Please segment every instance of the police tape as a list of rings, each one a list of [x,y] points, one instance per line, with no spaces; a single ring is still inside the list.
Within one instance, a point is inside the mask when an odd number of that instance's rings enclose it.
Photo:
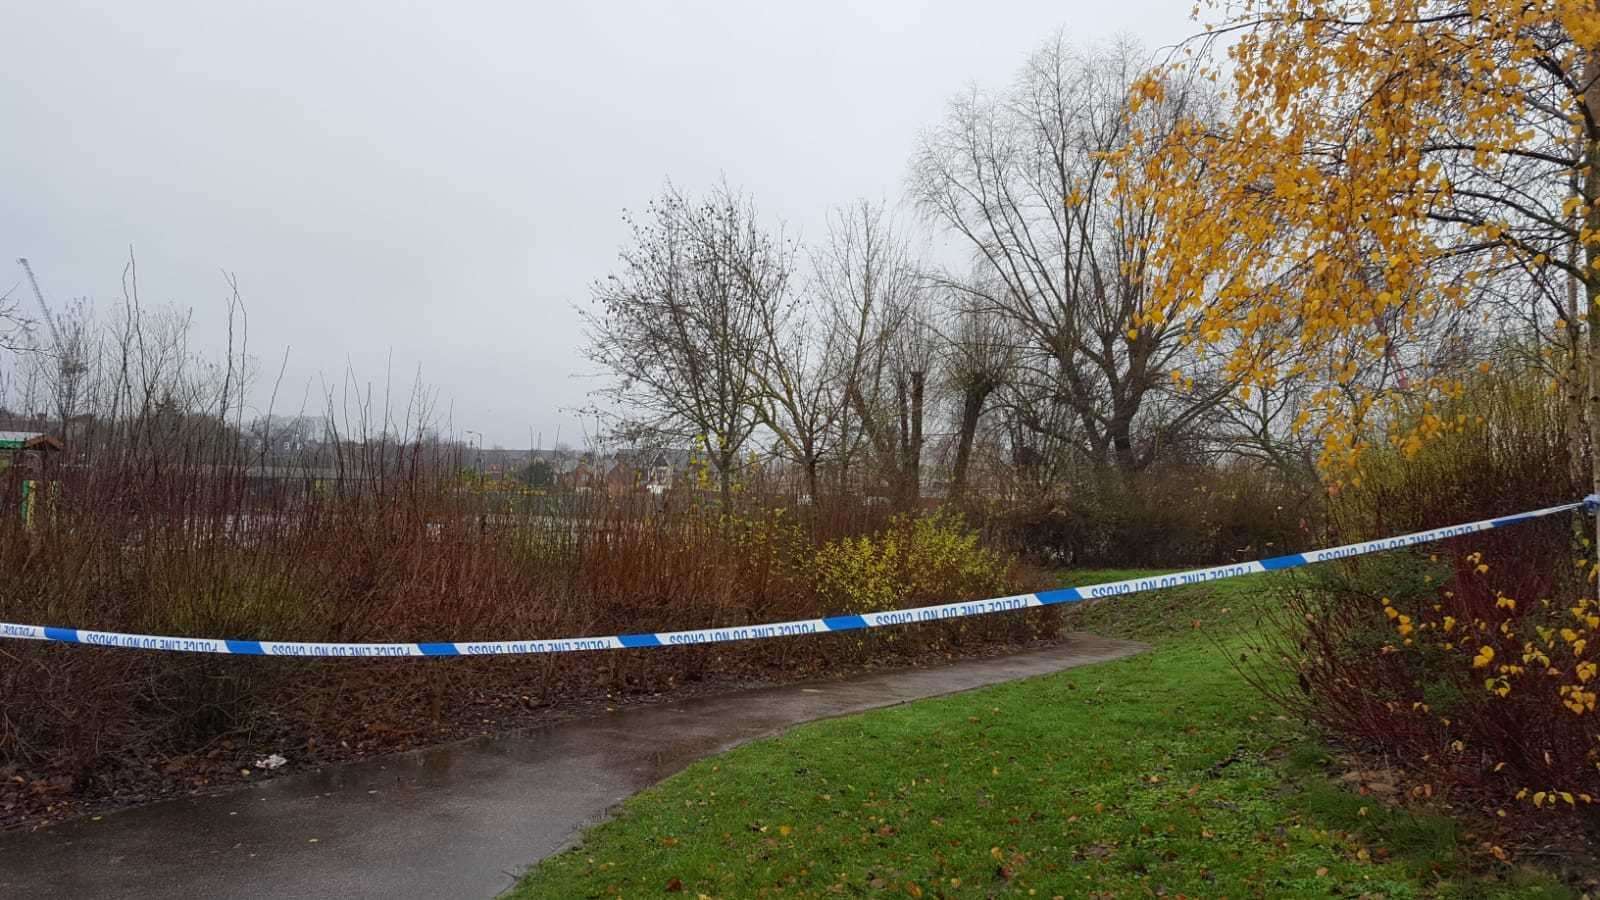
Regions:
[[[940,621],[1117,596],[1288,569],[1468,535],[1584,508],[1594,514],[1600,507],[1600,495],[1590,495],[1585,500],[1509,516],[1434,529],[1388,538],[1258,560],[1097,584],[931,606],[754,625],[666,632],[516,641],[389,643],[336,643],[222,639],[148,635],[0,622],[0,639],[35,640],[111,648],[192,653],[329,658],[434,657],[534,654],[692,645],[846,631]]]

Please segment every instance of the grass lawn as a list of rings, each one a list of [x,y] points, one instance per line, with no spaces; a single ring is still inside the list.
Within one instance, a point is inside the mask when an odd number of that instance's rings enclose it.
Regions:
[[[1481,877],[1468,874],[1452,821],[1394,811],[1332,785],[1323,773],[1324,749],[1255,693],[1230,666],[1274,582],[1262,576],[1117,599],[1077,611],[1074,628],[1150,641],[1157,649],[1139,657],[802,727],[697,764],[627,802],[614,819],[589,831],[580,847],[542,862],[513,892],[520,898],[834,896],[989,897],[1562,897],[1566,891],[1536,873],[1518,869]],[[1083,582],[1126,573],[1076,573]]]

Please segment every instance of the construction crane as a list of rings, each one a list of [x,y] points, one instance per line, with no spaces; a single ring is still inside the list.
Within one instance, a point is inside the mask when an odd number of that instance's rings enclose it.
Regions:
[[[55,318],[49,309],[30,264],[26,258],[18,258],[17,262],[26,274],[42,317],[49,329],[58,363],[59,381],[57,387],[62,429],[66,430],[75,411],[79,377],[88,369],[78,357],[78,346],[76,340],[70,345],[63,339]]]
[[[58,328],[52,315],[49,310],[31,266],[26,258],[18,258],[17,262],[25,272],[42,317],[50,330],[55,350],[58,354],[65,354],[65,348]]]

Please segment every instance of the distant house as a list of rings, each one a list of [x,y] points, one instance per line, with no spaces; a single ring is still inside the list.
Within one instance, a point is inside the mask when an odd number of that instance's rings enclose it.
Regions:
[[[658,452],[650,465],[644,485],[651,494],[658,497],[670,490],[673,480],[673,468],[667,458],[665,453]]]
[[[619,497],[641,492],[647,492],[658,497],[670,490],[683,465],[674,463],[677,457],[687,458],[687,454],[669,450],[649,452],[634,450],[621,450],[608,454],[586,453],[580,456],[570,453],[554,454],[547,451],[533,451],[534,458],[547,460],[553,469],[554,483],[558,490],[582,493],[599,490],[613,497]]]
[[[63,450],[65,446],[60,439],[38,432],[0,431],[0,475],[6,476],[5,481],[16,479],[13,483],[19,492],[20,512],[23,522],[32,525],[36,491],[43,473],[45,455]]]
[[[641,485],[640,473],[635,467],[624,461],[617,459],[607,471],[604,480],[606,492],[612,496],[622,496],[630,493]]]
[[[24,471],[36,471],[42,464],[44,457],[48,454],[62,451],[65,445],[59,438],[39,432],[0,431],[0,470],[15,468]]]
[[[557,472],[557,484],[563,489],[581,493],[591,491],[596,479],[594,469],[587,460],[579,460],[569,469]]]
[[[60,439],[40,432],[0,431],[0,451],[20,451],[24,450],[46,452],[64,450],[64,445]]]

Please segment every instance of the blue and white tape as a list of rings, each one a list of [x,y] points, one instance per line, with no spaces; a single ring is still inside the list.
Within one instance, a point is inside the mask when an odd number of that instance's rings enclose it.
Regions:
[[[920,607],[735,627],[538,640],[401,643],[336,643],[219,639],[147,635],[0,622],[0,638],[35,640],[113,648],[176,652],[328,658],[431,657],[534,654],[691,645],[845,631],[938,621],[1102,598],[1282,570],[1469,535],[1583,508],[1592,513],[1600,507],[1600,496],[1592,495],[1580,501],[1514,515],[1302,553],[1168,574],[1009,596]]]

